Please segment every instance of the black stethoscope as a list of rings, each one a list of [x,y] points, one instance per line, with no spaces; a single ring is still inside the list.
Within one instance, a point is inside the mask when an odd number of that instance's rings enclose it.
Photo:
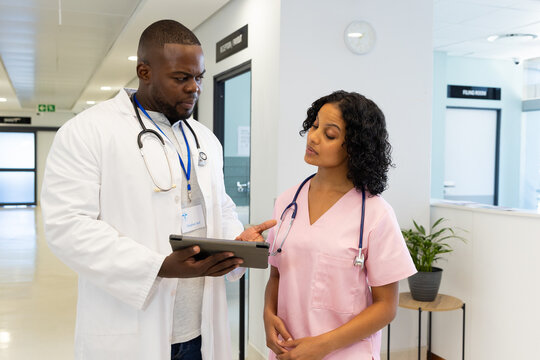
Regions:
[[[134,92],[131,97],[131,101],[133,105],[135,113],[142,130],[138,135],[137,142],[140,152],[152,181],[157,188],[153,189],[157,192],[164,191],[168,191],[176,187],[173,180],[173,176],[172,167],[165,147],[165,143],[162,136],[155,130],[146,128],[139,113],[139,109],[147,116],[162,133],[165,137],[166,136],[152,119],[143,107],[139,103]],[[150,170],[145,155],[144,157],[142,138],[145,135],[154,135],[160,142],[164,154],[167,159],[170,176],[170,186],[160,186],[155,180]],[[179,159],[188,182],[188,198],[191,198],[190,172],[191,170],[191,155],[189,145],[182,126],[180,126],[186,144],[188,155],[188,165],[186,169],[180,155],[178,154]],[[198,160],[198,166],[206,166],[207,157],[206,153],[202,151],[196,134],[187,121],[183,121],[191,132],[195,140],[197,149],[199,155]]]
[[[270,253],[271,256],[275,256],[283,251],[283,247],[296,216],[298,208],[296,200],[301,190],[306,183],[317,174],[312,174],[301,183],[296,192],[291,203],[285,208],[280,217],[280,218],[273,243]],[[362,199],[361,222],[358,255],[355,257],[353,262],[354,266],[359,266],[361,270],[364,265],[364,255],[362,252],[364,224],[365,212],[365,190],[362,188]],[[274,252],[275,245],[278,241],[279,231],[289,209],[292,213],[288,228],[282,240],[278,249]]]

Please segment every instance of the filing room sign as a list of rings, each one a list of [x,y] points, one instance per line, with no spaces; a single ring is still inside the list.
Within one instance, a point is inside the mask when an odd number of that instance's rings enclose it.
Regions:
[[[447,92],[447,98],[463,98],[478,99],[497,100],[501,100],[501,88],[483,87],[470,86],[452,85],[448,85]]]
[[[216,43],[216,63],[248,47],[248,25],[246,25],[229,35],[223,39]]]

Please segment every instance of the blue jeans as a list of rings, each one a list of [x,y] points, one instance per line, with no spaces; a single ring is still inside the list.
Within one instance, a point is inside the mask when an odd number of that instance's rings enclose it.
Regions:
[[[186,342],[171,345],[171,360],[202,360],[201,349],[201,335],[195,338]]]

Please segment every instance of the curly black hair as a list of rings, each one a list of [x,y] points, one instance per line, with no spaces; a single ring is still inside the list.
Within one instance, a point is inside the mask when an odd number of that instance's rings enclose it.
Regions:
[[[327,103],[336,104],[340,110],[342,117],[346,124],[345,145],[348,156],[348,171],[347,176],[353,183],[358,192],[364,189],[375,195],[382,193],[387,188],[387,174],[389,167],[393,166],[391,158],[391,146],[388,140],[388,134],[384,114],[374,102],[355,92],[348,92],[341,90],[334,92],[315,101],[307,111],[307,117],[303,124],[303,129],[299,134],[303,136],[313,125],[320,109]]]

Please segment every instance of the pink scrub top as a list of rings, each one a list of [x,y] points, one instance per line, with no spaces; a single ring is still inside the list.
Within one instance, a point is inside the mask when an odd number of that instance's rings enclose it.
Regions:
[[[408,277],[416,272],[392,208],[382,197],[366,194],[363,252],[365,257],[365,267],[361,270],[352,263],[358,253],[362,200],[362,194],[353,188],[340,199],[311,226],[308,211],[308,198],[309,180],[302,189],[297,199],[298,209],[296,218],[280,253],[269,258],[269,263],[279,270],[278,315],[283,321],[294,339],[319,335],[330,331],[350,321],[372,303],[371,286],[382,286]],[[324,360],[363,360],[380,359],[381,330],[348,347],[330,353]],[[298,186],[286,191],[277,199],[273,217],[278,220],[286,206],[291,202]],[[284,219],[274,251],[280,246],[283,235],[286,231],[292,212]],[[269,231],[268,240],[272,247],[277,227]],[[274,353],[270,352],[270,359],[275,359]]]

